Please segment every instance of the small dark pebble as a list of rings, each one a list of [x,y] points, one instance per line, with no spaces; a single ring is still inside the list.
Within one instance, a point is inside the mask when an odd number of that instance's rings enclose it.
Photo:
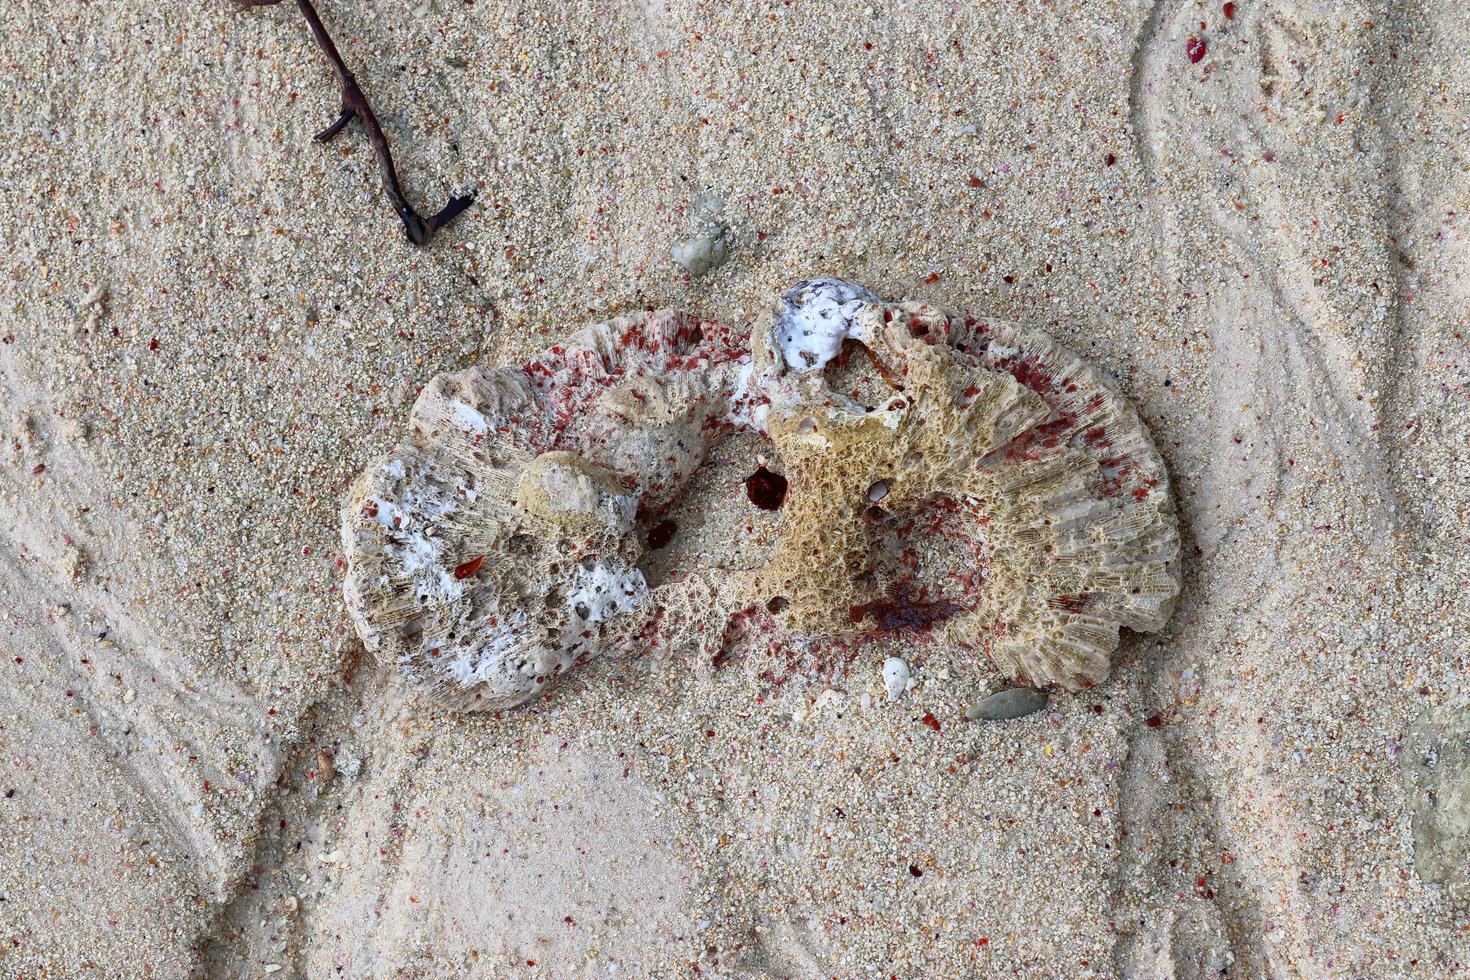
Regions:
[[[4,793],[5,799],[10,799],[14,797],[17,791],[13,788],[7,788]]]
[[[1016,719],[1039,711],[1048,704],[1049,699],[1046,693],[1037,689],[1026,687],[1015,687],[1000,691],[985,698],[966,710],[966,717],[971,720],[982,720],[995,721]]]
[[[765,510],[778,510],[784,501],[788,488],[788,481],[784,476],[772,472],[762,466],[746,480],[746,488],[748,497],[755,506]]]

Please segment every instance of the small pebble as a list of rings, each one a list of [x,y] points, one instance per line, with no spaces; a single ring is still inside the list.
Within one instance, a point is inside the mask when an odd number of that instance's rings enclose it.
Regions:
[[[985,698],[966,710],[965,715],[967,719],[995,721],[1016,719],[1036,712],[1047,706],[1049,698],[1045,692],[1030,687],[1015,687],[1000,691]]]
[[[730,253],[728,231],[725,225],[719,224],[709,231],[697,234],[675,244],[671,249],[671,258],[692,276],[700,277],[724,264],[728,259]]]
[[[729,226],[724,219],[724,201],[716,195],[704,192],[694,200],[691,207],[692,235],[671,247],[671,258],[692,276],[700,277],[724,264],[729,259],[731,242]]]
[[[909,667],[905,660],[897,657],[889,657],[884,663],[882,669],[882,675],[888,697],[895,700],[903,696],[909,685],[910,675]]]

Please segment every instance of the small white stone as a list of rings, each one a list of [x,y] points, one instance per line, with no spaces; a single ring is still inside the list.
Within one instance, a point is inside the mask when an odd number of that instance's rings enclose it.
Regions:
[[[887,693],[890,699],[898,699],[910,688],[910,670],[906,661],[897,657],[889,657],[882,666],[882,675]]]
[[[728,232],[721,224],[711,231],[694,235],[672,246],[671,259],[695,277],[702,276],[725,263],[730,253]]]

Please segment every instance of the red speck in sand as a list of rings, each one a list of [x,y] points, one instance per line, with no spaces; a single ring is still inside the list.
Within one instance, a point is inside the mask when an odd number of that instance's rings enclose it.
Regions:
[[[1207,44],[1202,40],[1191,37],[1186,41],[1186,54],[1191,64],[1197,63],[1203,59],[1207,51]]]
[[[479,570],[485,559],[485,554],[460,564],[455,567],[453,574],[455,579],[460,580],[473,576]]]
[[[1228,2],[1223,5],[1222,12],[1227,20],[1232,20],[1235,18],[1236,10],[1237,9],[1235,3]]]

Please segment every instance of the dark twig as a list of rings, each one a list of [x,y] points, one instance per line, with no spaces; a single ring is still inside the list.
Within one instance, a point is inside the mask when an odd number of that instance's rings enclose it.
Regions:
[[[419,246],[427,244],[435,232],[449,223],[473,202],[473,195],[452,197],[441,211],[425,220],[409,204],[402,188],[387,140],[368,101],[342,58],[310,0],[297,0],[297,7],[305,18],[318,45],[329,61],[341,92],[341,112],[334,122],[313,137],[317,142],[326,142],[336,137],[354,117],[362,123],[376,154],[386,193],[404,225],[409,240]],[[233,0],[237,5],[247,7],[275,6],[283,0]]]

